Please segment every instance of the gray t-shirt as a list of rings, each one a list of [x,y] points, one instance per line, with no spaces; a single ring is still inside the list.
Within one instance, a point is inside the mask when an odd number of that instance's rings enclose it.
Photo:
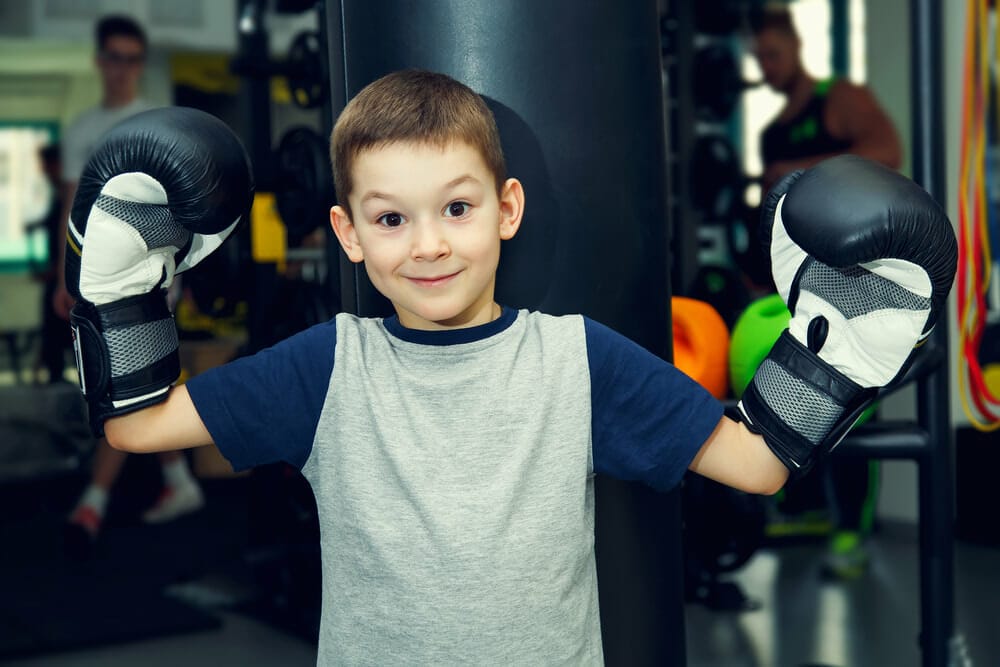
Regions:
[[[265,351],[202,374],[186,384],[197,409],[223,454],[239,469],[280,459],[300,468],[313,489],[318,509],[323,570],[322,611],[318,656],[319,665],[479,664],[488,665],[595,665],[603,662],[594,549],[594,472],[641,480],[661,489],[673,488],[721,416],[721,406],[705,391],[673,367],[609,329],[578,315],[559,317],[506,309],[498,320],[477,328],[438,332],[407,330],[395,319],[363,319],[347,315],[309,329]]]
[[[86,163],[101,137],[117,123],[134,114],[154,108],[154,105],[140,98],[138,98],[124,106],[109,109],[99,105],[84,111],[72,121],[63,133],[61,143],[62,177],[64,181],[74,182],[79,180]]]

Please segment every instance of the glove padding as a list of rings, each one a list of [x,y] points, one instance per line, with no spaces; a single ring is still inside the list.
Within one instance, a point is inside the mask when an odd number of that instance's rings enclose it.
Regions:
[[[807,172],[796,172],[784,178],[769,193],[762,211],[761,237],[770,255],[775,283],[793,316],[789,325],[758,369],[738,406],[738,416],[753,431],[761,434],[770,448],[793,474],[803,474],[820,458],[835,447],[882,388],[902,377],[917,347],[924,342],[939,317],[954,278],[957,261],[957,244],[952,226],[941,209],[924,190],[895,171],[851,154],[826,160]]]
[[[189,108],[169,107],[133,115],[108,132],[84,169],[72,208],[67,234],[66,285],[77,301],[70,315],[81,388],[89,405],[92,431],[101,436],[105,419],[161,402],[180,373],[176,327],[166,301],[166,292],[176,274],[192,267],[217,248],[246,219],[253,197],[253,182],[248,155],[237,137],[224,123],[209,114]]]

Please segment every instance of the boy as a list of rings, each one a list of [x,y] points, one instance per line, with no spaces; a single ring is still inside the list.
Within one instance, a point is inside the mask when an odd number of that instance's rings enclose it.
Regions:
[[[593,542],[593,473],[600,472],[670,489],[688,469],[753,493],[772,493],[783,485],[791,468],[804,468],[832,445],[880,384],[858,385],[792,339],[776,346],[770,370],[797,378],[802,365],[788,354],[809,356],[814,383],[798,391],[792,409],[817,396],[834,408],[813,410],[808,419],[829,418],[815,442],[807,442],[781,419],[790,406],[773,392],[773,377],[749,392],[738,418],[756,431],[722,416],[722,406],[678,370],[608,329],[581,316],[555,317],[501,307],[492,297],[501,243],[518,233],[526,198],[518,180],[506,177],[496,126],[482,99],[462,84],[440,74],[407,70],[388,75],[364,89],[344,110],[333,132],[332,149],[339,204],[331,209],[331,225],[349,259],[364,263],[373,284],[392,301],[396,315],[383,320],[341,315],[249,358],[238,360],[172,388],[168,373],[150,372],[162,382],[130,383],[126,375],[88,393],[91,409],[113,446],[133,451],[157,451],[215,443],[237,469],[281,459],[299,467],[314,489],[320,517],[324,591],[318,657],[320,664],[601,664],[602,656]],[[127,227],[146,227],[147,216],[113,214],[125,203],[171,202],[172,175],[151,178],[164,187],[144,196],[152,186],[134,166],[106,172],[105,203],[77,202],[88,213],[83,238],[81,285],[109,283],[106,250],[88,255],[90,234],[105,249],[108,235],[134,236]],[[156,260],[143,288],[154,294],[170,281],[175,251],[211,245],[233,216],[211,208],[199,224],[184,223],[179,243],[140,248],[135,263]],[[125,289],[123,299],[90,285],[104,303],[79,318],[82,363],[103,352],[88,336],[105,337],[102,326],[141,347],[143,316],[105,315],[114,303],[156,298]],[[904,349],[873,350],[896,368],[875,374],[895,376],[932,314],[927,297],[920,315],[894,314]],[[802,292],[800,308],[817,321],[825,303]],[[202,143],[207,133],[191,144],[200,161],[220,154]],[[930,293],[930,281],[911,280],[911,291]],[[851,325],[840,318],[829,326],[831,338]],[[776,237],[786,260],[798,247]],[[776,208],[772,211],[776,236],[786,230]],[[116,264],[131,277],[136,274],[117,253]],[[191,242],[185,233],[214,239]],[[807,183],[802,198],[817,196]]]

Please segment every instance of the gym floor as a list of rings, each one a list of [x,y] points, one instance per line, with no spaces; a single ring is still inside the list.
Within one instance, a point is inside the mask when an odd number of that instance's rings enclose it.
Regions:
[[[912,667],[921,663],[916,641],[919,609],[916,538],[912,528],[882,529],[873,539],[871,569],[863,579],[848,583],[826,583],[817,574],[823,546],[810,544],[762,550],[733,578],[750,597],[762,603],[758,611],[735,613],[712,612],[697,604],[687,609],[687,650],[689,667],[781,667],[802,665]],[[3,662],[11,667],[157,666],[315,665],[314,643],[271,622],[261,622],[241,604],[255,594],[246,581],[238,551],[246,524],[232,519],[236,505],[245,499],[245,489],[236,481],[207,484],[208,507],[196,517],[183,518],[168,528],[143,526],[121,516],[113,522],[102,548],[111,565],[84,565],[104,587],[114,588],[113,577],[129,578],[121,559],[135,559],[159,568],[160,579],[178,578],[165,586],[169,594],[209,613],[218,621],[214,626],[160,637],[86,649],[17,657]],[[996,577],[998,550],[959,542],[956,563],[956,617],[973,665],[1000,665],[1000,641],[996,636],[996,619],[1000,617],[1000,578]],[[20,502],[20,508],[31,508],[18,518],[6,520],[4,544],[17,535],[17,550],[4,549],[8,572],[26,559],[45,562],[47,570],[82,567],[47,554],[58,545],[59,500],[42,503]],[[176,553],[166,553],[174,572],[165,572],[147,552],[165,540],[181,546],[192,561],[178,565]],[[135,613],[144,609],[141,596],[136,594]]]
[[[81,562],[65,558],[60,545],[61,522],[87,478],[83,470],[28,482],[0,482],[0,588],[5,594],[0,611],[0,663],[14,667],[146,666],[315,665],[315,650],[307,624],[276,611],[274,595],[265,602],[247,559],[249,486],[246,479],[206,480],[204,486],[208,501],[205,510],[163,526],[145,526],[136,519],[148,497],[149,474],[157,471],[153,457],[131,457],[108,512],[107,531],[92,560]],[[882,524],[871,542],[871,568],[860,580],[844,583],[826,582],[818,575],[824,548],[820,542],[762,549],[732,578],[761,608],[748,612],[713,612],[700,605],[687,606],[687,654],[689,667],[916,666],[921,664],[917,638],[919,622],[918,557],[915,526]],[[999,665],[1000,653],[997,620],[1000,616],[1000,548],[956,543],[955,623],[971,662],[956,665]],[[26,640],[41,626],[63,633],[52,649],[41,652]],[[120,636],[103,641],[86,633],[110,631]]]

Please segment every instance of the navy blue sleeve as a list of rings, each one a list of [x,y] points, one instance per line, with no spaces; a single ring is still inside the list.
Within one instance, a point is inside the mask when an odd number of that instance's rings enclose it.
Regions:
[[[620,479],[641,481],[664,492],[677,485],[696,454],[723,417],[723,407],[709,392],[676,368],[620,334],[588,318],[584,318],[591,386],[593,455],[594,471]]]
[[[198,375],[187,382],[186,387],[201,418],[223,456],[238,470],[273,462],[284,461],[301,469],[310,455],[316,429],[332,375],[336,338],[335,320],[309,328],[249,357],[238,359]]]

